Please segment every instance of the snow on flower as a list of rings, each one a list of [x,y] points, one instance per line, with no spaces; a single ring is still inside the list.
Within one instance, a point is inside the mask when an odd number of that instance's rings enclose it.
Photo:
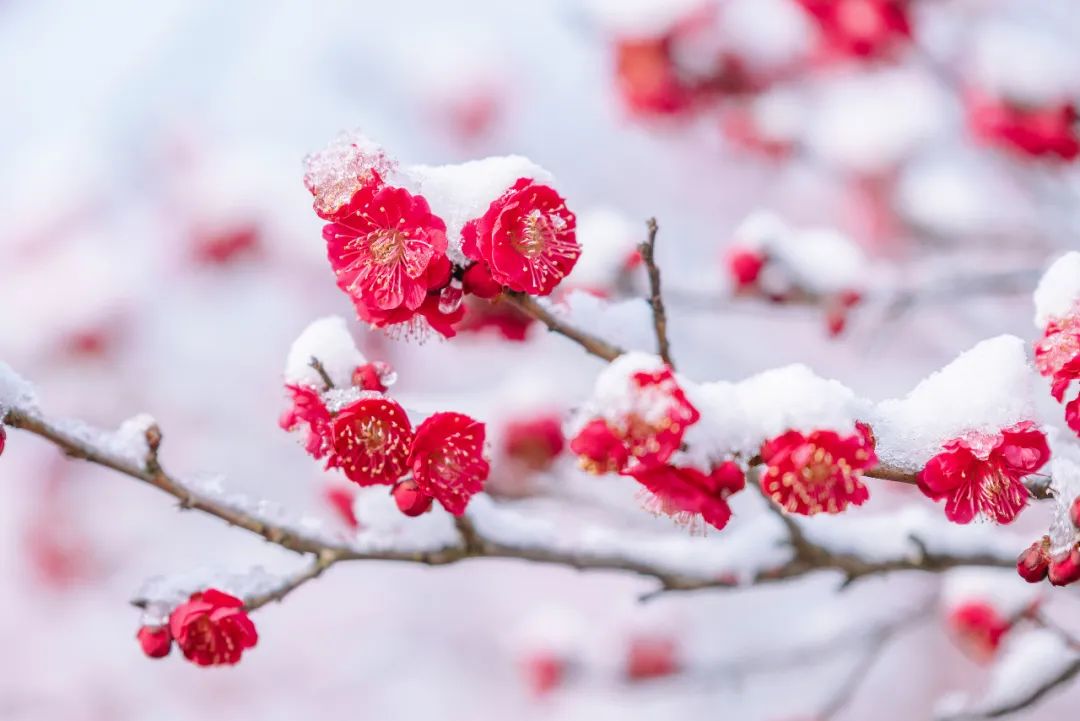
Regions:
[[[338,212],[349,203],[360,188],[389,177],[394,171],[396,164],[375,142],[354,131],[341,134],[324,149],[305,157],[304,184],[314,197],[314,210],[324,220],[333,220]]]
[[[326,382],[310,362],[316,359],[335,385],[341,387],[350,386],[356,369],[368,362],[357,348],[344,319],[338,316],[329,316],[312,321],[294,341],[288,353],[284,375],[287,383],[323,389]]]
[[[605,368],[597,379],[592,400],[578,419],[570,448],[582,456],[582,465],[595,473],[610,468],[620,471],[630,469],[638,465],[664,464],[680,446],[686,429],[698,420],[700,414],[690,403],[671,370],[657,357],[642,353],[628,353],[618,358]]]
[[[957,523],[966,524],[977,518],[987,518],[1002,524],[1011,523],[1027,504],[1029,495],[1022,479],[1037,471],[1049,460],[1050,452],[1046,437],[1032,421],[1025,421],[993,433],[973,431],[945,443],[942,452],[932,457],[918,474],[919,489],[932,500],[946,500],[945,513],[948,518]]]
[[[255,646],[258,640],[256,628],[244,609],[244,601],[215,589],[210,589],[192,594],[189,600],[174,608],[169,617],[168,629],[172,637],[186,658],[200,666],[223,665],[233,665],[239,661],[244,651]]]
[[[930,459],[943,451],[944,445],[975,431],[994,439],[1003,430],[1035,418],[1034,402],[1032,390],[1034,375],[1029,363],[1024,342],[1017,337],[1002,335],[979,343],[922,381],[905,398],[881,401],[868,419],[877,439],[877,452],[882,464],[914,472],[922,469]]]
[[[766,467],[760,478],[761,489],[772,499],[790,513],[812,515],[822,512],[837,513],[846,509],[848,505],[860,505],[869,498],[869,492],[860,479],[860,472],[876,465],[872,437],[867,427],[859,424],[854,434],[843,435],[827,430],[816,430],[807,434],[792,430],[763,443],[760,456]]]

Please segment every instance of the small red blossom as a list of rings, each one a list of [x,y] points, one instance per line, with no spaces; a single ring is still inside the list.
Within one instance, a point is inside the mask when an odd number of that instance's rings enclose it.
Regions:
[[[911,41],[912,31],[909,15],[908,0],[797,0],[814,19],[818,25],[828,51],[843,55],[865,58],[888,56]]]
[[[1051,561],[1050,552],[1051,541],[1048,535],[1035,542],[1018,557],[1017,564],[1018,574],[1029,583],[1037,583],[1047,578]]]
[[[357,367],[352,373],[352,385],[364,390],[385,393],[392,382],[394,375],[389,365],[383,362],[371,362]]]
[[[1044,337],[1035,345],[1035,365],[1041,374],[1051,379],[1051,393],[1058,402],[1063,402],[1072,382],[1080,379],[1080,306],[1064,317],[1055,319],[1049,322],[1045,330]],[[1065,405],[1065,418],[1067,425],[1080,437],[1080,394]]]
[[[261,229],[256,222],[246,222],[217,228],[200,228],[195,230],[192,239],[193,248],[192,253],[195,261],[205,265],[224,266],[246,257],[256,257],[261,251]]]
[[[565,446],[565,439],[562,432],[561,421],[558,415],[545,415],[534,418],[510,421],[504,429],[503,450],[505,455],[519,461],[528,468],[539,471],[549,468]]]
[[[1068,551],[1053,558],[1050,563],[1048,571],[1048,577],[1051,584],[1057,586],[1066,586],[1080,580],[1080,549],[1075,544]]]
[[[678,673],[681,669],[676,641],[667,637],[644,636],[631,639],[626,661],[625,674],[630,681],[642,681],[666,677]]]
[[[430,510],[433,500],[432,496],[422,491],[414,480],[407,479],[396,484],[391,493],[396,505],[403,514],[410,517],[416,517]]]
[[[324,499],[343,523],[352,530],[358,530],[360,526],[353,507],[355,492],[350,488],[334,485],[325,487]]]
[[[6,446],[7,433],[4,427],[0,424],[0,455],[2,455]]]
[[[869,497],[869,492],[861,480],[861,471],[874,467],[877,463],[872,435],[868,426],[859,422],[854,433],[845,436],[830,430],[817,430],[805,435],[799,431],[791,430],[764,443],[761,448],[760,455],[767,468],[760,476],[761,489],[771,498],[789,512],[804,515],[813,515],[820,512],[835,513],[842,512],[849,505],[862,505]]]
[[[452,266],[445,256],[438,256],[429,265],[423,281],[427,288],[426,295],[420,305],[415,310],[404,305],[390,310],[381,310],[369,304],[361,298],[352,298],[359,318],[377,328],[403,329],[405,335],[425,337],[431,330],[447,338],[456,336],[456,327],[465,315],[465,308],[461,303],[448,309],[441,300],[442,292],[450,286]]]
[[[700,516],[705,522],[721,530],[731,518],[731,510],[727,502],[729,496],[745,488],[745,476],[742,469],[733,461],[725,461],[707,474],[695,468],[684,468],[669,466],[639,467],[629,473],[659,501],[659,510],[680,520],[688,521]]]
[[[630,455],[622,440],[603,419],[594,419],[585,425],[571,441],[570,446],[571,451],[579,456],[579,462],[583,469],[598,475],[621,471],[629,461]]]
[[[748,289],[756,285],[761,271],[764,267],[766,260],[762,252],[740,247],[733,247],[728,252],[725,259],[728,273],[736,285],[736,290],[741,291]]]
[[[355,401],[339,411],[333,419],[331,428],[333,450],[328,460],[328,467],[341,469],[350,480],[362,486],[394,484],[407,471],[409,451],[413,436],[411,424],[405,411],[396,401],[383,397],[366,397]]]
[[[1031,107],[973,92],[968,99],[968,122],[976,137],[1026,156],[1038,158],[1056,158],[1066,162],[1075,160],[1080,154],[1080,139],[1076,126],[1078,117],[1076,108],[1070,101],[1051,105]]]
[[[445,257],[447,244],[445,223],[431,212],[426,199],[402,188],[387,186],[366,186],[357,191],[351,200],[323,230],[330,262],[337,276],[339,288],[374,310],[389,311],[402,307],[412,310],[419,308],[429,292],[428,268],[436,259]]]
[[[695,99],[695,94],[689,84],[685,82],[674,61],[674,37],[667,36],[659,38],[627,39],[618,41],[615,46],[615,60],[618,88],[623,99],[630,111],[643,116],[664,115],[673,115],[689,110]]]
[[[1011,624],[1005,619],[989,604],[978,601],[969,601],[959,605],[950,612],[948,622],[962,649],[973,658],[980,661],[987,661],[995,655],[1005,634],[1010,630]]]
[[[551,187],[522,177],[513,186],[491,204],[483,216],[468,222],[462,230],[463,252],[471,259],[485,263],[494,282],[513,290],[534,295],[548,295],[573,268],[582,250],[576,239],[576,217],[566,207],[564,199]]]
[[[965,525],[981,515],[1003,524],[1011,522],[1027,504],[1028,492],[1021,479],[1042,467],[1049,460],[1050,452],[1045,435],[1031,421],[1024,421],[994,434],[974,432],[946,443],[943,452],[933,457],[918,474],[919,487],[925,495],[935,500],[946,500],[945,514],[951,521]]]
[[[521,665],[523,675],[530,690],[537,697],[545,696],[564,684],[568,669],[568,664],[562,657],[550,652],[544,651],[531,654],[525,657]]]
[[[239,661],[244,650],[255,646],[258,640],[257,632],[240,599],[212,588],[191,595],[190,599],[175,608],[169,618],[169,631],[186,658],[201,666],[220,665],[232,665]]]
[[[167,626],[142,626],[137,633],[137,639],[144,654],[151,658],[163,658],[170,653],[172,645],[172,637]]]
[[[285,386],[291,397],[292,407],[286,410],[279,419],[279,424],[282,429],[291,432],[306,423],[308,429],[305,441],[305,450],[317,460],[323,457],[332,449],[331,416],[318,391],[306,385],[290,384]]]
[[[484,455],[485,425],[463,414],[450,412],[435,413],[418,426],[408,459],[408,465],[413,474],[413,479],[421,491],[433,497],[449,512],[457,516],[462,515],[471,497],[482,490],[491,468]]]
[[[493,279],[490,269],[485,262],[475,262],[464,273],[462,279],[465,291],[480,298],[487,299],[493,298],[501,292],[503,286]]]

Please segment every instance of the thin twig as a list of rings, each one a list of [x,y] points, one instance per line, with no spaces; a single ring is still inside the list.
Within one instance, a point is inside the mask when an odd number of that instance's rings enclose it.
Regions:
[[[650,289],[649,303],[652,311],[654,330],[657,342],[658,352],[662,359],[674,370],[675,366],[671,353],[667,329],[667,318],[661,290],[661,280],[660,271],[655,259],[655,244],[658,231],[658,226],[655,218],[649,218],[646,222],[648,233],[647,240],[637,246],[648,274]]]
[[[522,312],[546,325],[551,331],[559,334],[577,343],[587,352],[609,362],[624,354],[623,349],[558,318],[533,297],[523,293],[512,291],[505,291],[501,297],[503,302],[509,303]]]
[[[312,356],[308,365],[316,371],[326,385],[326,390],[333,389],[335,385],[322,362],[317,358]]]
[[[288,595],[302,585],[321,576],[324,571],[339,561],[341,557],[335,552],[328,549],[319,553],[316,559],[309,567],[285,580],[278,588],[263,594],[247,598],[245,602],[245,608],[249,611],[254,611],[272,602],[280,602]]]

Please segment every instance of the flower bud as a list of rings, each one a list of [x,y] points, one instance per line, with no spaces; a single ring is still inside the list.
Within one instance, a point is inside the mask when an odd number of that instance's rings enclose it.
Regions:
[[[6,431],[2,425],[0,425],[0,456],[3,452],[6,444]]]
[[[680,669],[675,641],[669,638],[661,637],[640,637],[632,640],[626,661],[625,675],[630,681],[641,681],[665,677],[677,673]]]
[[[167,656],[170,652],[172,644],[172,639],[168,626],[142,626],[137,633],[137,638],[145,655],[151,658],[161,658]]]
[[[392,491],[392,495],[400,511],[407,516],[416,517],[431,509],[433,498],[422,492],[414,481],[410,479],[402,481],[395,485]]]
[[[1050,540],[1048,536],[1044,537],[1030,546],[1017,559],[1017,571],[1022,578],[1030,583],[1038,583],[1047,577],[1051,561],[1049,552]]]
[[[1074,527],[1080,529],[1080,496],[1078,496],[1072,503],[1070,507],[1069,514],[1070,519]],[[0,450],[2,450],[2,438],[0,438]]]
[[[1069,552],[1052,560],[1050,564],[1048,574],[1051,584],[1058,586],[1066,586],[1080,579],[1080,550],[1074,545]]]

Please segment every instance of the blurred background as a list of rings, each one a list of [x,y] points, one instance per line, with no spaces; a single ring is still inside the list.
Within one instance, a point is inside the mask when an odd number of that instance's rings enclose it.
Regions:
[[[567,282],[615,301],[642,288],[632,251],[654,215],[679,369],[698,379],[735,379],[798,360],[874,399],[896,396],[982,338],[1008,332],[1034,340],[1030,292],[1047,261],[1078,243],[1075,102],[1080,87],[1080,14],[1071,0],[856,0],[840,19],[810,0],[718,0],[291,2],[5,0],[0,15],[0,357],[36,383],[46,411],[112,427],[141,410],[154,414],[165,433],[162,459],[183,474],[223,474],[229,487],[309,513],[350,533],[348,484],[318,467],[276,423],[286,404],[281,375],[289,344],[311,319],[331,314],[354,318],[348,299],[335,288],[303,176],[302,159],[344,130],[358,128],[404,162],[439,164],[510,153],[526,155],[549,170],[581,222],[582,266]],[[976,694],[992,679],[992,658],[965,653],[949,623],[948,578],[906,576],[872,579],[837,594],[837,578],[817,576],[758,589],[671,594],[639,604],[652,582],[633,577],[485,560],[442,569],[374,563],[343,565],[258,616],[261,642],[236,668],[201,669],[177,659],[149,662],[133,640],[140,614],[126,604],[147,577],[201,569],[294,568],[297,560],[207,517],[179,512],[167,497],[124,478],[66,460],[39,440],[12,432],[0,469],[0,720],[85,721],[232,719],[654,719],[694,714],[726,719],[922,719],[955,690]],[[367,358],[388,361],[400,374],[395,394],[411,409],[459,409],[489,423],[496,489],[556,514],[569,505],[633,534],[686,533],[640,510],[624,480],[584,478],[553,442],[537,456],[535,436],[587,394],[600,363],[542,329],[477,310],[466,333],[450,342],[409,343],[352,325]],[[851,273],[835,282],[741,283],[732,261],[745,217],[762,208],[779,213],[792,227],[836,229],[856,251]],[[632,309],[601,318],[603,331],[631,347],[651,347],[647,316]],[[878,488],[864,514],[920,502],[911,488]],[[1061,719],[1080,699],[1074,688],[1016,719]],[[914,612],[917,616],[879,650],[868,637]],[[828,267],[837,257],[806,240],[811,265]],[[761,511],[755,498],[738,497],[735,520]],[[1006,599],[1021,582],[1010,573],[999,581]],[[1056,597],[1053,603],[1067,618],[1076,600]]]

